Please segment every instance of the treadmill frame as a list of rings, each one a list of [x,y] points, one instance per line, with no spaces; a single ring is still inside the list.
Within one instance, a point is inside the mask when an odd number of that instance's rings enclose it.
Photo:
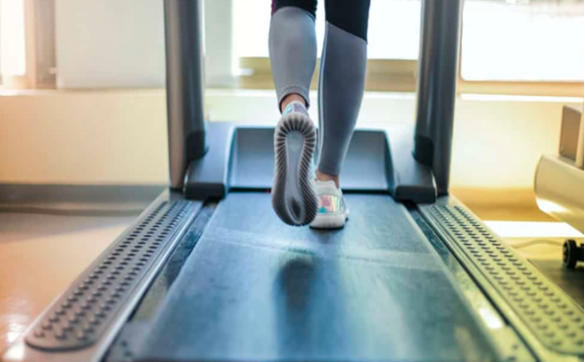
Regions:
[[[448,194],[457,75],[459,56],[463,0],[422,0],[421,35],[416,108],[416,125],[414,130],[388,132],[388,143],[392,149],[393,169],[389,192],[396,200],[428,203],[436,201],[436,196]],[[206,130],[203,114],[203,56],[201,35],[202,14],[200,0],[165,0],[165,24],[167,64],[167,94],[170,178],[171,188],[182,191],[190,198],[224,197],[230,187],[228,169],[232,138],[230,134],[218,137],[216,130]],[[214,145],[208,150],[207,143]],[[222,131],[232,132],[229,128]]]

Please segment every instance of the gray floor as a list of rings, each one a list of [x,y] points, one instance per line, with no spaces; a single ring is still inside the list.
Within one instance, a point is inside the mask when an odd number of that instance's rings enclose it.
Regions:
[[[579,265],[575,270],[564,269],[560,260],[540,260],[536,259],[530,261],[540,272],[558,286],[578,304],[582,307],[584,306],[584,284],[583,271],[584,273],[583,265]]]

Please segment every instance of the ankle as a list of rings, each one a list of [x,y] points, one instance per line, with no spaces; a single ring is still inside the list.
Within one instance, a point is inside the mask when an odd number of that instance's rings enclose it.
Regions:
[[[317,170],[316,172],[316,176],[317,180],[325,182],[328,181],[334,181],[335,184],[337,188],[340,188],[339,177],[339,175],[330,175]]]
[[[280,109],[282,113],[290,103],[297,102],[302,103],[306,109],[307,105],[307,104],[304,98],[298,94],[288,94],[281,102]]]

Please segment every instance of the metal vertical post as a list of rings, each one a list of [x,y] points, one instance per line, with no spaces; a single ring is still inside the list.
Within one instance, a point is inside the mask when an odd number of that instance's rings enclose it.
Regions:
[[[202,5],[200,0],[164,0],[164,7],[166,54],[166,85],[168,128],[170,183],[171,188],[182,189],[186,169],[191,161],[203,157],[206,151],[203,100],[204,85],[203,68],[203,46]]]
[[[422,0],[421,21],[421,37],[417,91],[415,142],[414,156],[419,161],[432,167],[436,182],[439,195],[448,193],[454,113],[459,55],[463,0]]]

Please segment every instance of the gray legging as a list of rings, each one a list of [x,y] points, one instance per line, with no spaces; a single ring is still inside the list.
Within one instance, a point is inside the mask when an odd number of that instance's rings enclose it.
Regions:
[[[319,140],[318,149],[319,155],[318,170],[329,175],[339,175],[355,126],[362,99],[365,81],[367,57],[367,30],[370,0],[330,0],[325,2],[326,10],[326,28],[319,79]],[[315,30],[315,20],[316,0],[273,0],[272,17],[270,26],[269,43],[270,59],[279,105],[287,95],[296,94],[301,95],[309,106],[309,90],[316,62],[317,50]]]

